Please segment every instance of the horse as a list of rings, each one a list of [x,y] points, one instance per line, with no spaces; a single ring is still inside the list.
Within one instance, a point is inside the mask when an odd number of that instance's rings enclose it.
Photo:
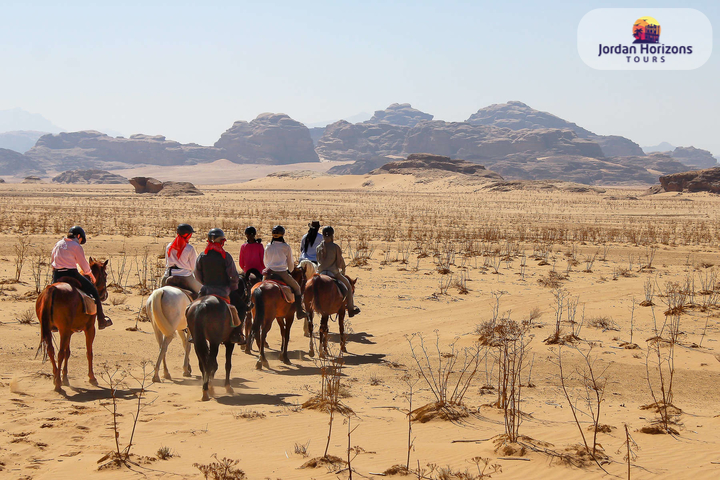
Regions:
[[[344,324],[347,303],[334,279],[328,275],[316,274],[306,283],[304,298],[305,309],[308,313],[309,335],[310,333],[309,356],[314,357],[314,347],[312,339],[313,321],[314,312],[321,316],[321,322],[319,330],[319,357],[323,359],[328,352],[327,346],[329,329],[328,322],[330,315],[336,314],[339,323],[341,351],[347,354]],[[348,277],[354,293],[357,278],[353,279]]]
[[[185,311],[188,327],[192,333],[203,382],[203,393],[202,400],[207,401],[214,392],[211,383],[218,368],[217,357],[220,343],[226,347],[225,379],[225,386],[227,393],[233,393],[229,378],[231,367],[231,359],[235,344],[229,340],[233,329],[232,315],[225,300],[213,295],[207,295],[199,298],[189,305]],[[247,310],[247,305],[235,305],[242,320]]]
[[[189,360],[191,345],[189,341],[189,333],[186,333],[187,323],[185,312],[191,301],[187,294],[179,288],[171,286],[166,286],[154,290],[146,302],[146,311],[152,325],[160,350],[154,371],[153,382],[160,382],[159,372],[161,360],[163,365],[165,379],[172,380],[166,364],[166,351],[176,332],[179,334],[185,354],[183,365],[183,377],[190,377],[192,371]]]
[[[277,319],[281,332],[282,341],[281,348],[281,360],[287,365],[291,364],[287,354],[291,327],[294,320],[295,310],[294,304],[286,301],[278,284],[272,282],[264,281],[252,287],[253,312],[253,321],[252,330],[247,338],[245,351],[249,355],[252,351],[252,339],[256,340],[260,355],[255,367],[260,371],[263,367],[270,368],[264,353],[267,335],[272,325],[273,319]],[[305,275],[303,269],[296,267],[290,274],[298,283],[302,293],[305,282]]]
[[[89,383],[97,387],[98,383],[93,371],[93,352],[92,347],[96,331],[95,326],[96,314],[88,315],[84,313],[84,300],[79,292],[80,284],[77,280],[70,278],[61,278],[58,282],[48,285],[39,295],[36,302],[36,314],[40,322],[41,338],[37,352],[43,351],[43,361],[49,356],[52,363],[55,391],[60,392],[62,386],[69,386],[68,375],[68,362],[70,355],[70,340],[73,332],[85,331],[88,366]],[[102,262],[96,261],[91,256],[89,263],[102,302],[108,298],[106,268],[109,261]],[[60,341],[56,364],[52,331],[56,327],[60,337]]]
[[[310,279],[316,272],[317,266],[313,261],[306,259],[302,259],[299,263],[298,267],[303,269],[305,273],[305,278]],[[305,318],[303,324],[303,331],[305,337],[310,337],[309,322],[309,318]]]

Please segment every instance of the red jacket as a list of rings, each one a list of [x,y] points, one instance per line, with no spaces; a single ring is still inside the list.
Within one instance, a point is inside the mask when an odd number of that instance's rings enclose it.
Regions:
[[[253,268],[257,269],[261,274],[265,268],[263,260],[264,254],[264,248],[261,242],[252,244],[248,243],[244,243],[241,247],[239,255],[239,264],[244,273]]]

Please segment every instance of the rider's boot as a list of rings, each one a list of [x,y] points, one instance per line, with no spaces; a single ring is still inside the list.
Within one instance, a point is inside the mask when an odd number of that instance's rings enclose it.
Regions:
[[[112,320],[104,314],[102,306],[102,302],[98,299],[96,299],[97,311],[97,315],[98,327],[100,330],[104,329],[113,325]]]
[[[304,309],[303,310],[302,301],[302,296],[296,294],[295,297],[295,301],[294,303],[296,311],[296,317],[299,319],[304,319],[308,317],[308,316]]]

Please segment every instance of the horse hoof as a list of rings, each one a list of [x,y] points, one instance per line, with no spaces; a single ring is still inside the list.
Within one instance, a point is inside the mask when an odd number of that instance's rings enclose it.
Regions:
[[[209,401],[210,399],[210,398],[207,391],[203,391],[202,401]]]

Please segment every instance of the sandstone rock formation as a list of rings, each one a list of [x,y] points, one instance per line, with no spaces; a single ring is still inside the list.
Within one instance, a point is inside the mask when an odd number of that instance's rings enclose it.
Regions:
[[[718,163],[714,156],[709,151],[692,147],[677,147],[672,153],[673,158],[687,166],[693,166],[702,169],[715,167]]]
[[[549,128],[568,129],[574,131],[578,137],[595,141],[601,146],[603,153],[606,157],[632,155],[641,156],[645,154],[640,146],[626,138],[617,136],[605,136],[597,135],[573,123],[546,112],[538,111],[519,101],[510,101],[504,104],[494,104],[479,110],[468,118],[467,122],[476,125],[493,125],[517,130],[524,129],[545,129]]]
[[[421,111],[413,108],[409,103],[398,104],[394,103],[383,110],[377,110],[371,118],[363,123],[368,124],[388,124],[402,126],[407,126],[411,127],[422,121],[429,121],[433,119],[433,115]]]
[[[78,170],[66,171],[58,175],[52,179],[53,182],[69,184],[124,184],[129,180],[119,175],[113,174],[107,171],[103,170],[89,169],[91,170]]]
[[[402,174],[423,176],[429,173],[434,174],[440,173],[445,174],[460,174],[494,180],[504,180],[501,176],[494,172],[487,170],[484,166],[463,160],[452,159],[448,157],[424,153],[416,153],[408,156],[407,159],[390,162],[370,172],[372,174]]]
[[[720,166],[712,168],[685,172],[662,176],[659,179],[663,191],[670,192],[703,192],[720,193]]]
[[[128,181],[135,189],[135,193],[142,193],[155,194],[167,196],[196,195],[202,195],[204,194],[190,182],[172,182],[174,181],[163,182],[151,177],[134,177]]]
[[[305,125],[292,119],[286,114],[263,113],[250,122],[242,121],[235,122],[233,126],[223,134],[215,144],[215,148],[222,149],[224,153],[224,158],[237,163],[286,164],[309,162],[319,162],[318,155],[315,151],[312,139],[309,131]]]

